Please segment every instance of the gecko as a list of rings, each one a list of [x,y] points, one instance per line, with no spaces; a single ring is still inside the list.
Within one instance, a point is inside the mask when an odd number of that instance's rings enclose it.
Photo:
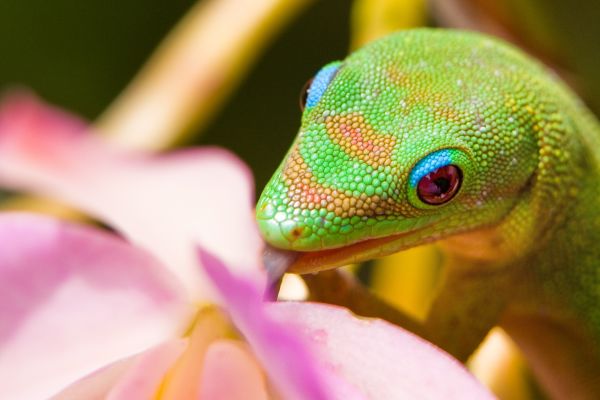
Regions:
[[[372,42],[342,60],[326,64],[307,85],[302,100],[301,127],[289,151],[260,196],[255,212],[260,232],[270,247],[295,254],[288,271],[299,273],[311,273],[380,257],[433,241],[443,250],[444,279],[426,319],[420,323],[430,340],[463,362],[470,356],[493,326],[501,326],[521,349],[542,386],[552,398],[599,398],[600,386],[600,124],[583,103],[550,69],[501,40],[473,32],[428,28],[398,32]]]

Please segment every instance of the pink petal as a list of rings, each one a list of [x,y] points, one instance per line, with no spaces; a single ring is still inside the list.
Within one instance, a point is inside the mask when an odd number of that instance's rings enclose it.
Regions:
[[[3,397],[14,399],[44,398],[107,364],[144,350],[180,332],[184,321],[189,317],[188,304],[184,301],[183,290],[169,273],[151,257],[116,237],[91,228],[64,223],[46,217],[17,213],[0,213],[0,391]]]
[[[154,398],[160,386],[165,375],[185,349],[186,345],[186,340],[172,340],[172,341],[139,355],[135,363],[111,390],[106,398],[108,400],[144,400]]]
[[[352,315],[345,309],[328,305],[313,303],[273,303],[269,310],[283,321],[300,326],[304,334],[309,337],[318,350],[319,358],[335,373],[361,390],[368,399],[494,399],[492,395],[467,372],[461,364],[446,353],[420,338],[381,320],[360,319]]]
[[[73,400],[77,399],[94,400],[104,400],[114,385],[119,381],[120,377],[126,374],[128,369],[134,365],[136,360],[139,355],[135,355],[117,361],[105,366],[85,377],[76,381],[55,395],[51,397],[51,400]]]
[[[265,384],[265,379],[259,365],[249,352],[238,343],[230,340],[219,340],[211,345],[207,351],[205,358],[201,383],[201,393],[198,399],[207,400],[237,400],[241,399],[268,400],[268,396]]]
[[[221,295],[223,303],[235,324],[250,344],[257,357],[265,368],[272,381],[285,399],[312,399],[317,400],[330,398],[325,386],[325,381],[305,344],[292,327],[281,323],[269,316],[262,300],[262,294],[257,285],[250,280],[236,277],[229,272],[224,264],[212,255],[200,249],[198,252],[201,263],[205,271]]]
[[[53,397],[52,400],[72,400],[79,399],[92,400],[121,399],[132,400],[153,398],[159,387],[165,374],[175,361],[185,349],[186,340],[180,339],[173,339],[165,343],[159,345],[144,352],[112,363],[77,381]]]
[[[253,185],[251,175],[246,166],[232,154],[217,148],[182,151],[165,156],[153,156],[120,152],[84,131],[83,125],[71,116],[42,104],[30,96],[20,95],[7,99],[0,108],[0,184],[15,189],[45,194],[73,204],[115,227],[135,242],[151,251],[172,270],[193,295],[199,297],[205,288],[193,249],[193,244],[201,243],[236,268],[259,269],[259,255],[262,244],[254,224],[253,207]]]

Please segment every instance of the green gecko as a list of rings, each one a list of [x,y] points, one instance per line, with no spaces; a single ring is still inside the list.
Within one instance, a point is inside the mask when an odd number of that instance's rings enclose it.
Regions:
[[[600,125],[577,97],[552,73],[511,46],[479,34],[447,30],[422,29],[397,33],[369,44],[342,61],[330,63],[320,70],[308,87],[300,131],[286,157],[262,193],[257,206],[257,219],[263,237],[274,247],[299,253],[290,270],[304,274],[383,256],[429,242],[439,242],[445,255],[445,281],[422,328],[431,340],[463,361],[470,355],[494,325],[501,325],[521,348],[548,394],[558,398],[592,398],[600,395]]]

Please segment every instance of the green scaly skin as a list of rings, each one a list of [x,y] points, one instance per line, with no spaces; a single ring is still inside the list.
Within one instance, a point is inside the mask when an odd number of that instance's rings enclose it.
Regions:
[[[460,359],[467,359],[492,326],[501,324],[523,350],[546,390],[556,398],[592,398],[600,395],[600,174],[600,126],[581,102],[554,75],[516,49],[491,38],[472,33],[442,30],[423,29],[398,33],[372,43],[346,58],[318,101],[305,109],[299,133],[284,161],[266,187],[257,205],[257,218],[263,236],[274,247],[302,252],[290,270],[307,273],[381,256],[432,241],[440,241],[445,255],[446,280],[423,326],[430,339]],[[462,183],[455,198],[435,207],[420,200],[411,174],[425,156],[444,149],[447,158],[462,171]]]

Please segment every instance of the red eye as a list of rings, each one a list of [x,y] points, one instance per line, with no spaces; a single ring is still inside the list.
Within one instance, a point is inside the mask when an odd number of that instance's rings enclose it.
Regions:
[[[308,96],[308,91],[314,79],[314,77],[308,80],[304,85],[301,90],[300,96],[300,100],[299,102],[301,111],[303,111],[306,105],[307,100]]]
[[[462,172],[456,165],[446,165],[435,170],[424,176],[419,182],[417,188],[417,192],[418,196],[424,203],[432,205],[439,205],[447,202],[455,196],[460,187],[462,179]]]

